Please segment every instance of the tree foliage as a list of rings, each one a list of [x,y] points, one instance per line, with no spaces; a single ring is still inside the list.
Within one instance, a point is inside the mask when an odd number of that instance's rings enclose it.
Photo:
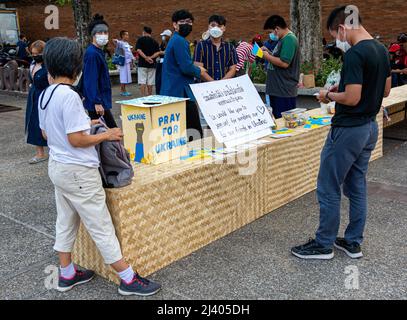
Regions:
[[[82,45],[83,48],[86,48],[90,42],[90,39],[88,33],[88,25],[90,21],[91,17],[91,7],[90,0],[54,0],[54,3],[60,6],[71,5],[73,10],[76,33],[78,39]]]

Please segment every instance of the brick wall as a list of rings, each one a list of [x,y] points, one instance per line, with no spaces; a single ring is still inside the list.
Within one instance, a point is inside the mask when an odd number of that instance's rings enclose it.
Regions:
[[[351,3],[358,6],[363,20],[363,23],[366,28],[372,35],[376,34],[380,35],[386,44],[396,41],[397,36],[402,32],[407,32],[407,1],[403,0],[390,0],[386,1],[376,0],[337,1],[329,0],[322,0],[322,17],[325,37],[330,38],[325,29],[327,17],[334,8],[341,5]]]
[[[262,29],[264,22],[269,15],[276,14],[289,18],[289,1],[253,0],[240,1],[236,0],[218,0],[210,1],[190,0],[185,7],[194,14],[196,21],[191,39],[198,39],[207,26],[207,19],[211,13],[224,14],[228,21],[226,37],[233,39],[250,38],[257,33],[264,33]],[[173,11],[180,8],[179,0],[157,0],[153,1],[139,0],[92,0],[92,13],[101,12],[110,25],[112,35],[116,37],[121,29],[129,30],[132,41],[140,34],[143,26],[148,25],[152,27],[155,38],[159,38],[159,34],[164,29],[168,28],[172,29],[171,18]],[[373,34],[380,34],[386,43],[393,41],[400,32],[407,32],[407,1],[401,0],[382,1],[378,0],[356,0],[352,2],[359,7],[363,18],[365,27]],[[7,3],[7,6],[17,8],[19,13],[21,29],[31,40],[48,38],[60,35],[75,36],[72,11],[70,6],[60,8],[60,30],[45,30],[44,21],[46,15],[43,8],[50,2],[46,0],[38,1],[23,1]],[[325,24],[328,15],[333,8],[344,3],[342,1],[322,0],[322,15],[324,31],[324,35],[328,40],[330,37],[325,30]]]

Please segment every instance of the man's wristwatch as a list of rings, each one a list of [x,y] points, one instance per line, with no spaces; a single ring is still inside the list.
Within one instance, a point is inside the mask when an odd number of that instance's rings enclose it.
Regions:
[[[331,102],[333,102],[333,101],[329,96],[330,92],[329,90],[326,94],[325,99]]]

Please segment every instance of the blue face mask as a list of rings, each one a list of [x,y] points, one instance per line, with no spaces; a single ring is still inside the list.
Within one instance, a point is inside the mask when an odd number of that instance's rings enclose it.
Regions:
[[[279,40],[278,36],[273,33],[269,33],[271,34],[269,35],[271,40],[274,41],[278,41]]]

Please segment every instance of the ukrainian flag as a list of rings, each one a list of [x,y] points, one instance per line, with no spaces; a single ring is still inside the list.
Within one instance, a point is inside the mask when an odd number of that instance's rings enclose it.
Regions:
[[[257,43],[254,43],[253,50],[252,49],[252,54],[260,58],[263,58],[263,52]]]

